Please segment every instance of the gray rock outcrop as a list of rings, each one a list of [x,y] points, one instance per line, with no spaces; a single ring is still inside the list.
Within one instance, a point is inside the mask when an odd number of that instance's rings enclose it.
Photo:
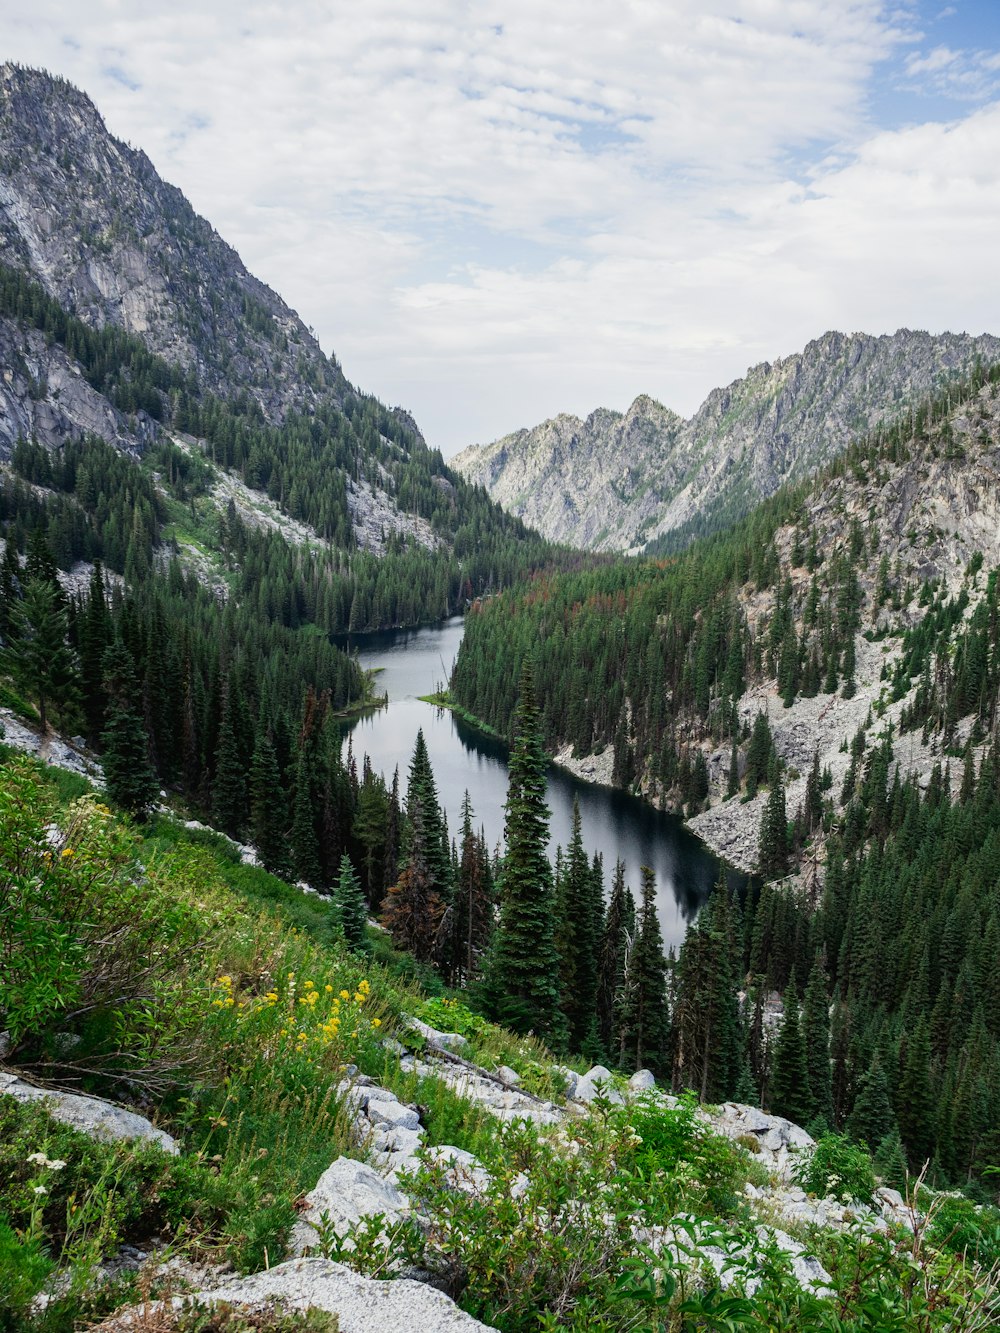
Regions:
[[[0,1071],[0,1094],[10,1096],[23,1103],[40,1103],[53,1118],[97,1139],[111,1142],[121,1140],[143,1140],[154,1144],[166,1153],[177,1156],[180,1147],[170,1135],[154,1127],[148,1119],[134,1112],[98,1098],[38,1087],[12,1074]]]
[[[292,1311],[322,1310],[338,1316],[340,1333],[495,1333],[495,1330],[461,1311],[450,1298],[434,1288],[409,1279],[381,1280],[364,1277],[343,1265],[319,1258],[289,1260],[271,1269],[245,1277],[231,1278],[187,1297],[174,1297],[170,1303],[176,1310],[188,1305],[211,1306],[222,1303],[248,1311],[272,1308],[276,1303]],[[119,1315],[118,1329],[130,1327]],[[147,1307],[151,1314],[156,1307]]]

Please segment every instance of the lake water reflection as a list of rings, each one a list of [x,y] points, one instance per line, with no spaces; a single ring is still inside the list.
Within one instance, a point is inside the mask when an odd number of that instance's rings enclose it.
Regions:
[[[415,630],[357,636],[349,642],[364,668],[378,668],[377,687],[389,695],[389,707],[347,724],[359,766],[364,752],[389,783],[398,764],[403,794],[417,732],[422,727],[442,804],[453,837],[457,831],[464,792],[469,790],[477,827],[483,826],[491,848],[502,842],[507,780],[507,746],[476,731],[447,711],[420,701],[419,696],[434,692],[449,676],[463,633],[463,620],[459,616],[439,625]],[[552,812],[550,854],[570,840],[574,796],[580,803],[583,839],[589,855],[603,854],[606,894],[617,858],[624,860],[628,882],[637,895],[642,864],[650,866],[656,874],[659,913],[666,946],[680,944],[686,928],[718,877],[720,862],[674,817],[658,812],[636,798],[580,781],[561,769],[549,767],[547,799]]]

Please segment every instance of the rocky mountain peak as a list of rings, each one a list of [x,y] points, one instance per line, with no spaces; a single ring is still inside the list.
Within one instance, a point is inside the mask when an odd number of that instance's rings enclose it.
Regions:
[[[328,360],[303,322],[271,289],[250,274],[237,254],[173,187],[161,179],[147,156],[112,136],[91,99],[68,83],[44,72],[7,64],[0,68],[0,261],[30,273],[63,307],[96,328],[112,324],[142,337],[152,351],[193,372],[201,386],[219,394],[244,387],[253,393],[268,421],[280,421],[289,409],[303,406],[319,390],[338,390],[345,384],[336,364]]]
[[[484,484],[496,500],[553,539],[600,550],[638,550],[654,539],[677,545],[698,532],[711,531],[748,512],[754,502],[772,494],[784,482],[806,476],[875,424],[889,420],[976,363],[1000,360],[1000,339],[989,335],[932,334],[903,328],[880,336],[829,330],[794,354],[752,366],[743,377],[711,391],[693,417],[686,421],[645,394],[638,397],[624,416],[599,409],[582,422],[564,416],[459,454],[453,462],[469,479]],[[584,446],[569,463],[556,424],[573,421]]]

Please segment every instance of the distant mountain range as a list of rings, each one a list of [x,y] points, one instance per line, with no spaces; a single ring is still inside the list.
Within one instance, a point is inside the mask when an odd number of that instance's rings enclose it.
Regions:
[[[687,421],[646,395],[638,397],[625,414],[601,408],[583,420],[562,414],[531,429],[520,429],[492,443],[468,447],[451,462],[467,479],[483,485],[506,509],[554,540],[596,550],[671,549],[740,517],[784,483],[806,476],[875,424],[893,419],[981,359],[985,364],[1000,360],[1000,337],[957,334],[934,335],[902,329],[891,335],[825,333],[796,355],[751,368],[743,378],[711,392],[697,413]]]

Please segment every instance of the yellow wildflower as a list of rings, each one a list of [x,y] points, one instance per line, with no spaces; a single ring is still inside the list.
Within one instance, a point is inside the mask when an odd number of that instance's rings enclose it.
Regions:
[[[65,859],[74,856],[74,848],[65,848],[61,853],[61,857]]]
[[[376,1028],[381,1027],[381,1019],[377,1018],[372,1019],[372,1026]]]

